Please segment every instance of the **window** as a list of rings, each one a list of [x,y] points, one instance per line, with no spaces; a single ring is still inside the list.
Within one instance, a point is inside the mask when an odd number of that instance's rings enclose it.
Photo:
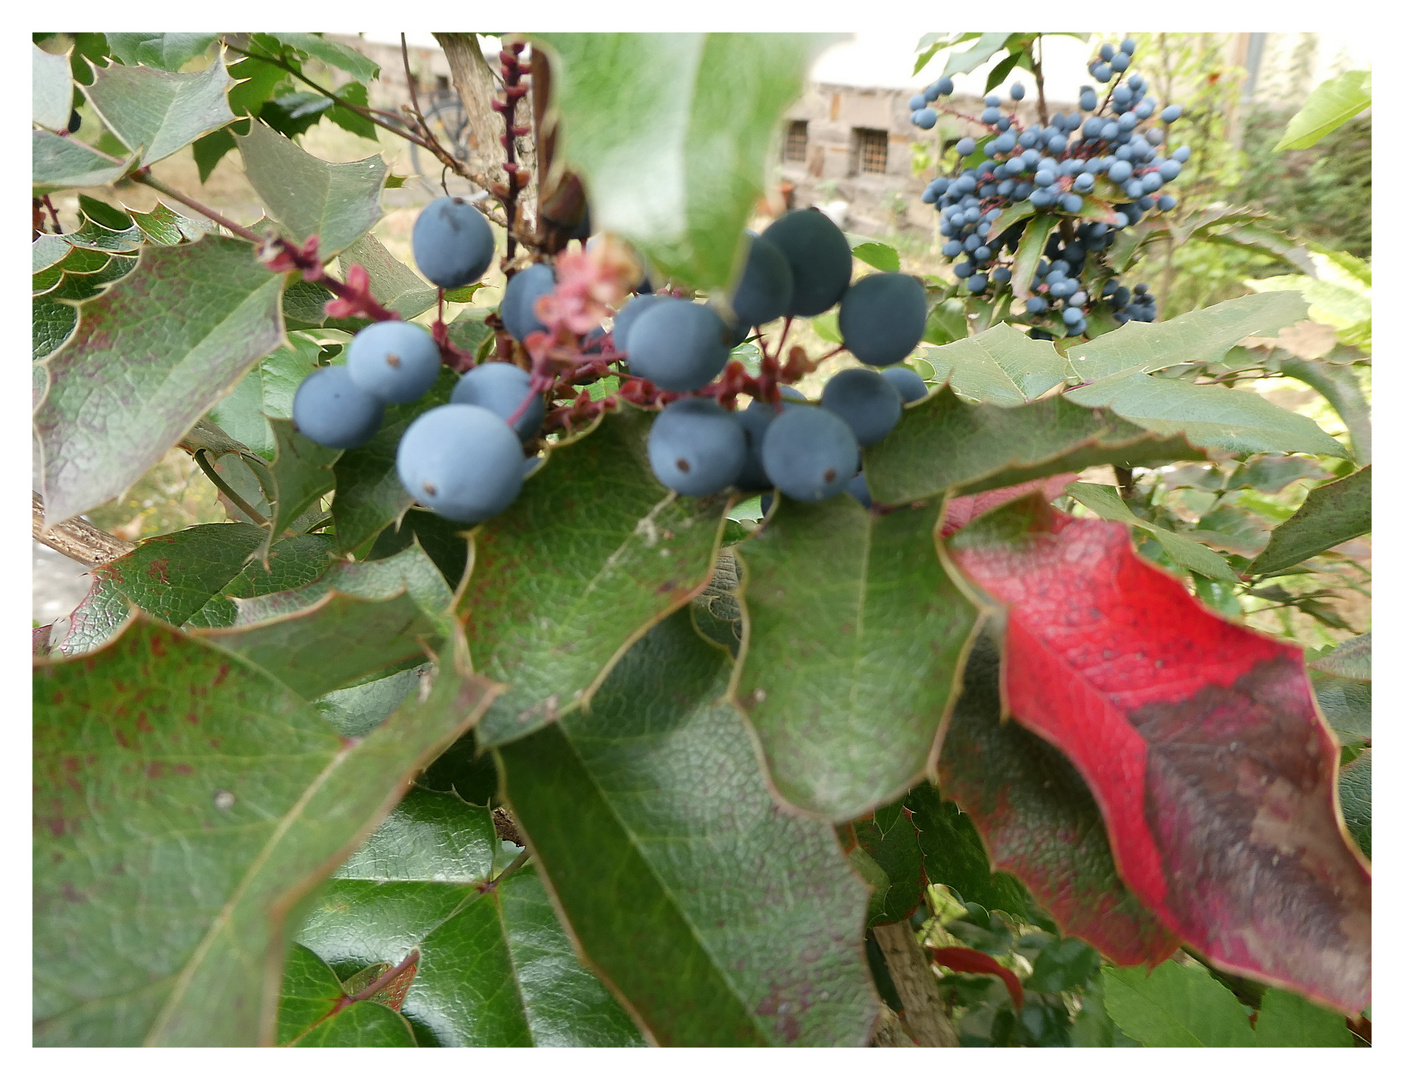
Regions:
[[[887,166],[888,142],[888,133],[882,130],[854,128],[854,154],[858,173],[877,174],[885,174]]]
[[[808,142],[807,121],[791,121],[788,126],[784,148],[784,160],[803,163],[807,157],[807,146]]]

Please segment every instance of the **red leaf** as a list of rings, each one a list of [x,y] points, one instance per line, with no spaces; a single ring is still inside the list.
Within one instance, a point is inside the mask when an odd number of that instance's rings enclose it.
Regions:
[[[1007,708],[1020,722],[1063,752],[1085,778],[1102,812],[1122,879],[1167,926],[1223,969],[1278,984],[1356,1014],[1370,1002],[1370,874],[1344,838],[1335,795],[1339,748],[1316,709],[1300,651],[1222,620],[1191,598],[1177,580],[1135,556],[1124,525],[1066,516],[1032,496],[983,516],[951,539],[951,554],[961,573],[1006,608],[1003,678]]]
[[[1016,975],[988,955],[973,949],[962,947],[945,947],[931,950],[933,959],[943,966],[959,972],[996,975],[1005,982],[1016,1011],[1022,1009],[1024,998],[1023,988]]]
[[[1010,501],[1037,492],[1050,501],[1061,495],[1068,484],[1077,480],[1079,474],[1070,472],[1006,487],[954,498],[947,503],[941,524],[941,537],[948,537],[974,519]]]

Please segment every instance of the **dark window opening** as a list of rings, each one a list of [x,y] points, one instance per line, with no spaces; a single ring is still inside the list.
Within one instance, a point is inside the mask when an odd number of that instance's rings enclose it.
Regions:
[[[807,121],[791,121],[788,126],[784,149],[784,160],[803,163],[807,157],[808,134],[807,129]]]
[[[888,143],[888,133],[882,130],[854,128],[855,149],[854,153],[858,173],[885,174],[887,167]]]

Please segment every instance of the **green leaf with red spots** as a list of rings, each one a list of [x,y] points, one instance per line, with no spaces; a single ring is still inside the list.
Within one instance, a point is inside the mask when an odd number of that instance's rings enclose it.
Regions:
[[[497,750],[507,802],[579,947],[660,1045],[863,1045],[870,1035],[879,1009],[862,950],[867,892],[848,868],[831,827],[785,813],[772,801],[743,720],[723,698],[732,662],[727,652],[698,636],[685,609],[659,624],[624,656],[586,710]]]
[[[1357,1012],[1370,1003],[1370,874],[1344,836],[1336,805],[1338,746],[1316,709],[1300,651],[1222,620],[1190,597],[1176,580],[1137,557],[1122,524],[1067,517],[1034,496],[1012,502],[972,522],[950,540],[950,556],[966,579],[1004,609],[1003,687],[1007,712],[1066,755],[1098,801],[1121,879],[1166,927],[1225,970],[1283,986],[1345,1011]]]
[[[50,522],[63,521],[122,494],[167,452],[258,361],[284,341],[279,303],[284,277],[270,273],[256,260],[252,246],[242,241],[208,237],[190,245],[143,248],[137,269],[80,306],[78,327],[57,352],[44,361],[49,376],[48,389],[34,416],[46,513]]]
[[[497,689],[485,680],[442,671],[426,701],[410,700],[363,740],[343,740],[305,700],[228,653],[168,627],[137,616],[111,645],[81,658],[36,664],[34,675],[34,1042],[43,1045],[244,1045],[273,1040],[278,978],[287,945],[287,912],[354,849],[399,799],[413,775],[473,722]]]
[[[938,763],[941,792],[965,813],[953,822],[943,812],[950,803],[933,804],[935,793],[917,803],[916,823],[921,830],[928,877],[955,886],[963,899],[1028,918],[1026,889],[1054,918],[1064,935],[1081,937],[1119,964],[1158,963],[1173,953],[1178,941],[1120,880],[1096,802],[1075,769],[1056,750],[1015,723],[1000,720],[999,653],[990,638],[980,637],[966,665],[964,688],[947,731]],[[990,855],[988,862],[977,861],[973,854],[945,839],[972,822]]]
[[[757,532],[740,546],[744,640],[731,694],[755,730],[774,789],[786,802],[836,821],[850,820],[899,797],[925,773],[942,719],[956,693],[961,663],[979,614],[935,554],[935,529],[941,518],[940,500],[877,515],[846,496],[814,504],[783,500]]]
[[[511,686],[476,729],[481,746],[492,747],[528,734],[587,703],[619,657],[653,625],[703,590],[712,572],[725,521],[726,497],[697,499],[676,495],[656,480],[647,459],[646,442],[653,415],[627,406],[574,440],[553,446],[545,463],[530,476],[515,503],[472,533],[471,574],[457,608],[469,636],[475,669]]]

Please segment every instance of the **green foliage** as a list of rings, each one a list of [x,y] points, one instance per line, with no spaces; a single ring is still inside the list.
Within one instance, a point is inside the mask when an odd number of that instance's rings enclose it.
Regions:
[[[1371,75],[1369,71],[1356,70],[1346,72],[1318,86],[1308,98],[1305,104],[1289,121],[1286,131],[1274,147],[1276,151],[1307,148],[1320,142],[1323,137],[1334,131],[1369,107],[1371,100]]]
[[[1352,1045],[1339,1012],[1178,959],[1163,907],[1114,857],[1107,776],[1124,776],[1148,826],[1194,807],[1134,763],[1189,744],[1133,738],[1142,718],[1107,695],[1072,706],[1091,746],[1122,737],[1114,754],[1063,753],[1009,714],[1012,686],[1060,701],[1074,678],[1054,665],[1033,673],[1016,646],[1031,600],[996,600],[971,558],[1018,560],[1044,541],[1049,499],[1112,522],[1124,548],[1169,569],[1209,607],[1317,648],[1285,693],[1330,755],[1315,792],[1367,859],[1371,849],[1369,636],[1349,627],[1367,585],[1357,539],[1369,530],[1370,264],[1319,232],[1221,204],[1244,166],[1226,128],[1239,83],[1212,34],[1142,37],[1154,97],[1187,107],[1174,133],[1195,145],[1179,209],[1127,231],[1105,258],[1115,275],[1159,272],[1175,318],[1038,339],[1019,309],[1056,220],[1015,210],[994,226],[1023,228],[1012,285],[994,300],[927,278],[926,347],[906,361],[932,388],[862,460],[873,509],[851,498],[680,497],[653,478],[647,446],[654,401],[609,349],[579,384],[555,386],[519,498],[495,518],[463,525],[416,506],[395,469],[400,436],[476,362],[509,359],[540,374],[567,369],[570,334],[524,348],[499,330],[500,320],[490,279],[443,295],[407,263],[383,218],[390,157],[325,162],[301,140],[323,118],[362,138],[405,132],[367,56],[321,34],[37,34],[34,42],[32,286],[36,475],[50,527],[76,515],[145,540],[92,570],[92,589],[67,620],[34,634],[34,1039],[36,1044],[386,1046],[862,1045],[910,989],[880,942],[913,931],[962,1046]],[[610,230],[671,284],[716,299],[732,281],[782,117],[826,35],[548,34],[531,37],[551,86],[534,182],[549,190],[564,167],[581,178],[595,231]],[[433,328],[446,364],[423,399],[390,407],[371,441],[344,452],[311,443],[291,420],[296,389],[369,323],[370,301]],[[749,336],[726,377],[747,394],[828,373],[842,334],[833,311]],[[959,74],[990,65],[989,87],[1042,64],[1041,34],[929,34],[919,60]],[[166,189],[154,207],[124,193],[190,161],[203,182],[233,149],[266,217],[253,234],[225,219],[218,192]],[[592,266],[567,303],[598,304],[626,254],[587,255],[520,227],[510,272],[531,261]],[[1315,147],[1292,207],[1326,207],[1355,128],[1346,124]],[[1092,628],[1136,605],[1152,623],[1181,609],[1089,575]],[[859,271],[920,273],[912,246],[849,235]],[[1287,376],[1329,402],[1305,416],[1257,392]],[[1335,349],[1312,353],[1298,325],[1306,314],[1335,328]],[[1357,870],[1355,849],[1328,826],[1310,837]],[[174,501],[177,482],[206,494],[198,525]],[[1103,650],[1134,696],[1141,662]],[[1322,998],[1369,981],[1353,966]],[[1180,778],[1208,784],[1221,772],[1190,764]],[[1284,962],[1275,983],[1317,987]],[[1272,267],[1246,297],[1240,278]],[[488,161],[496,133],[474,133]]]

